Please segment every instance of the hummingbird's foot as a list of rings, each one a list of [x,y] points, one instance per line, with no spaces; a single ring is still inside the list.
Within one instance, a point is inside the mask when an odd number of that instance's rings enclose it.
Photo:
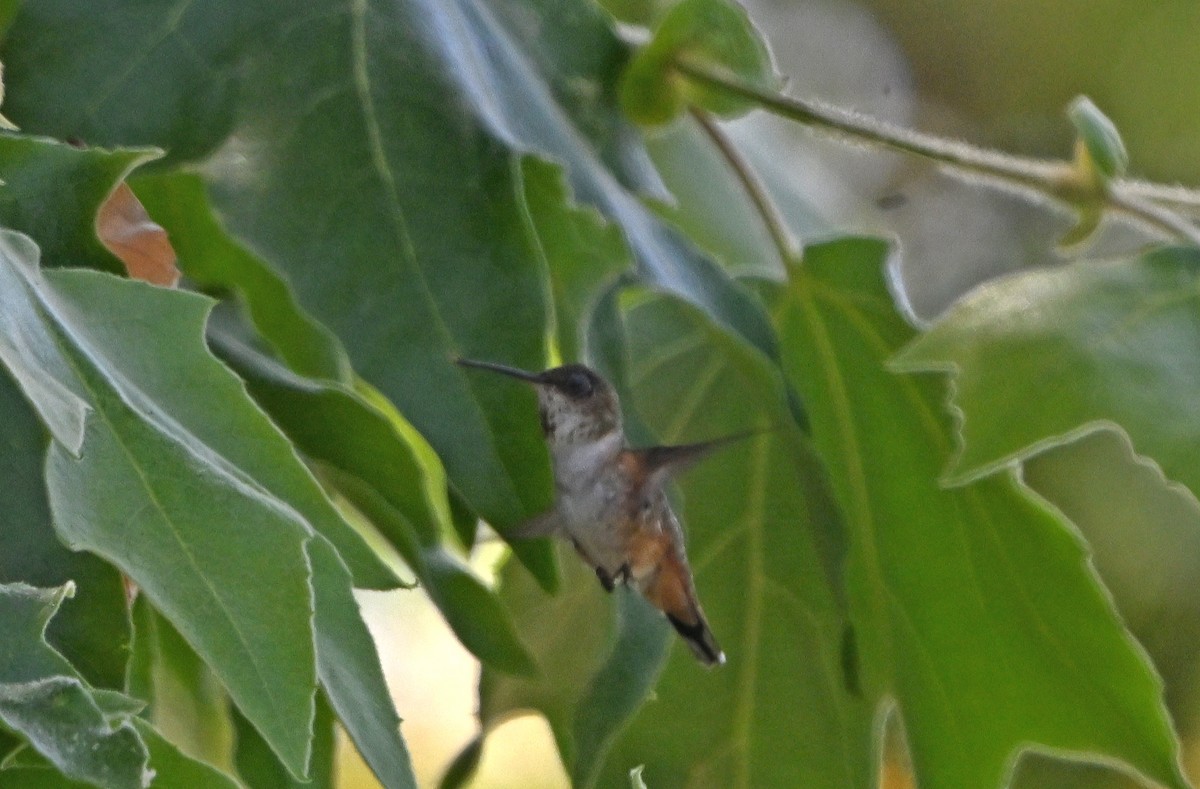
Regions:
[[[628,562],[621,565],[614,577],[614,581],[627,585],[632,579],[632,571]]]
[[[596,566],[595,571],[601,585],[606,592],[610,593],[614,591],[615,585],[613,577],[601,566]]]

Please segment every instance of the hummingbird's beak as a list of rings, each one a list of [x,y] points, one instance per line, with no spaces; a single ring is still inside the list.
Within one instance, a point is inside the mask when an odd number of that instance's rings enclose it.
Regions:
[[[532,383],[543,383],[542,374],[531,373],[521,369],[489,362],[458,358],[455,363],[463,367],[486,370],[502,374]]]

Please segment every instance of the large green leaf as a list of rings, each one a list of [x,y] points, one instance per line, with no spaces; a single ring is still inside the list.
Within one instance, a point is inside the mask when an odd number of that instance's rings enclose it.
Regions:
[[[319,539],[308,543],[313,575],[318,676],[325,693],[319,695],[310,781],[331,786],[334,713],[340,718],[361,752],[385,787],[412,787],[413,781],[405,745],[399,736],[399,724],[370,637],[353,596],[348,572],[328,543]],[[212,675],[170,626],[145,605],[139,604],[138,629],[139,659],[135,661],[136,685],[145,687],[141,697],[152,699],[152,719],[178,742],[189,745],[189,753],[222,764],[229,758],[233,731],[223,708],[223,696],[212,687]],[[286,769],[243,716],[234,717],[237,745],[234,755],[239,769],[253,786],[308,785],[286,777]]]
[[[1200,497],[1200,469],[1195,462],[1200,446],[1200,415],[1192,398],[1200,386],[1200,317],[1197,285],[1200,281],[1200,250],[1182,248],[1157,250],[1133,259],[1079,262],[1059,268],[1018,273],[981,285],[900,353],[893,363],[900,370],[950,370],[954,380],[953,404],[961,419],[961,447],[947,473],[953,484],[986,475],[1041,450],[1095,430],[1118,426],[1128,433],[1136,451],[1155,460],[1168,478],[1180,482]]]
[[[1075,523],[1087,541],[1098,573],[1112,596],[1123,621],[1142,645],[1164,681],[1166,703],[1182,742],[1190,742],[1200,722],[1192,712],[1195,646],[1200,640],[1200,600],[1186,591],[1195,587],[1200,571],[1193,558],[1200,554],[1200,513],[1188,491],[1166,481],[1156,467],[1133,454],[1125,436],[1113,431],[1102,431],[1042,453],[1023,463],[1022,479]],[[1057,789],[1127,789],[1141,785],[1133,778],[1078,763],[1041,757],[1022,759],[1012,785],[1026,789],[1053,786]]]
[[[30,265],[31,248],[19,249],[20,236],[10,234],[7,265],[15,296],[25,289],[23,309],[41,308],[48,320],[25,328],[40,334],[47,353],[58,351],[77,376],[61,385],[81,389],[96,414],[86,429],[83,456],[75,459],[57,444],[50,450],[48,483],[58,525],[68,541],[106,556],[131,576],[216,671],[234,699],[292,772],[304,774],[309,744],[305,721],[312,718],[313,668],[364,755],[390,788],[410,784],[410,771],[377,656],[350,591],[351,576],[330,543],[336,541],[378,565],[378,560],[334,510],[281,435],[250,402],[239,382],[203,348],[204,300],[88,272],[57,272],[42,278]],[[146,358],[144,335],[103,319],[106,314],[129,314],[144,331],[153,325],[179,354]],[[199,386],[222,407],[193,397]],[[96,314],[96,304],[108,305],[110,313]]]
[[[0,644],[0,723],[25,738],[31,746],[66,775],[109,789],[142,789],[146,784],[148,750],[129,720],[136,706],[119,713],[111,712],[108,704],[118,695],[110,692],[99,698],[77,676],[69,663],[43,640],[46,625],[73,588],[69,585],[55,589],[39,589],[21,584],[0,585],[0,632],[6,634]]]
[[[239,44],[254,41],[256,47],[269,48],[277,10],[266,4],[230,3],[215,13],[213,6],[198,7],[181,0],[159,4],[152,12],[120,0],[83,4],[68,2],[23,2],[5,29],[5,114],[26,131],[99,146],[159,145],[170,149],[169,161],[193,159],[212,149],[230,129],[248,47]]]
[[[72,581],[76,587],[76,595],[65,601],[47,627],[47,640],[75,666],[82,676],[95,686],[117,689],[123,687],[131,632],[124,587],[118,572],[110,565],[90,555],[66,550],[52,528],[42,468],[49,437],[7,371],[0,371],[0,482],[5,492],[5,502],[0,520],[0,583],[24,582],[34,586],[53,587]]]
[[[626,781],[630,768],[644,763],[646,784],[653,787],[702,786],[867,787],[872,763],[866,756],[872,736],[872,708],[854,693],[855,679],[844,664],[845,627],[828,543],[838,526],[819,463],[792,418],[778,374],[766,358],[680,301],[658,297],[633,309],[627,317],[631,359],[630,376],[638,412],[665,443],[699,440],[750,428],[767,429],[696,467],[680,483],[688,548],[701,600],[728,657],[727,665],[705,673],[678,643],[653,695],[615,745],[599,785],[614,786]]]
[[[868,695],[875,703],[891,697],[899,707],[919,784],[929,789],[1002,786],[1018,752],[1032,745],[1091,758],[1115,759],[1169,787],[1187,786],[1178,764],[1178,745],[1161,702],[1162,686],[1143,653],[1121,624],[1095,575],[1078,534],[1008,473],[946,491],[936,481],[954,442],[954,431],[941,409],[942,385],[936,377],[895,376],[885,369],[886,360],[915,335],[894,307],[885,279],[886,244],[874,240],[848,240],[810,248],[774,301],[787,374],[806,399],[818,448],[825,460],[850,529],[849,594]]]
[[[129,575],[219,674],[235,700],[297,774],[305,773],[315,676],[308,563],[303,549],[311,527],[297,510],[321,493],[280,435],[251,404],[236,379],[205,352],[202,337],[206,300],[92,272],[70,271],[38,272],[36,248],[23,236],[6,232],[0,239],[0,292],[5,316],[0,354],[6,365],[42,366],[41,375],[89,412],[83,436],[56,434],[47,461],[47,481],[55,526],[68,545],[102,555]],[[44,419],[46,406],[35,391],[25,390]]]

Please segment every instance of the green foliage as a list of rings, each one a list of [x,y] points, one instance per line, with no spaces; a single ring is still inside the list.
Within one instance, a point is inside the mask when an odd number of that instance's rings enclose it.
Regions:
[[[0,719],[9,729],[24,736],[31,747],[69,777],[114,787],[140,789],[148,761],[147,748],[133,730],[130,718],[138,707],[124,704],[131,701],[111,692],[92,691],[77,678],[67,662],[42,640],[42,632],[63,598],[74,593],[70,585],[50,590],[40,590],[20,584],[0,586],[0,616],[7,639],[0,668]]]
[[[1200,341],[1200,321],[1194,308],[1200,257],[1194,248],[1167,248],[1130,259],[1103,261],[1083,260],[1058,269],[1025,272],[986,283],[963,300],[894,360],[899,369],[953,371],[954,406],[961,415],[959,450],[945,472],[951,484],[972,480],[1078,435],[1116,425],[1128,434],[1136,450],[1154,460],[1166,475],[1200,496],[1200,479],[1194,457],[1200,444],[1200,423],[1187,395],[1200,385],[1200,369],[1195,356],[1181,351]],[[1033,398],[1039,408],[1026,407]]]
[[[621,87],[622,106],[632,119],[647,125],[661,125],[673,120],[692,105],[725,117],[736,117],[757,107],[753,102],[692,83],[676,69],[680,61],[722,68],[764,90],[776,90],[780,84],[772,65],[769,51],[744,9],[729,0],[683,0],[671,8],[656,26],[653,37],[631,60]]]
[[[165,789],[183,789],[190,786],[236,787],[237,783],[215,768],[183,754],[149,723],[135,716],[144,704],[119,693],[91,688],[62,656],[42,639],[45,628],[63,601],[75,593],[70,584],[54,589],[39,589],[21,584],[0,585],[0,624],[7,635],[5,647],[0,654],[0,723],[24,737],[29,746],[6,756],[3,767],[5,785],[20,787],[84,785],[138,789],[151,785]]]
[[[1080,96],[1075,99],[1068,108],[1068,116],[1074,126],[1092,164],[1101,181],[1124,176],[1129,163],[1128,153],[1116,127],[1110,119],[1102,113],[1090,99],[1085,96]]]
[[[774,300],[787,372],[810,407],[817,447],[825,460],[851,532],[847,574],[851,605],[868,693],[896,699],[923,787],[998,786],[1010,768],[1010,754],[1030,739],[1057,750],[1115,755],[1165,786],[1183,786],[1171,730],[1159,700],[1161,686],[1121,624],[1093,574],[1077,536],[1005,472],[964,487],[941,490],[936,481],[953,445],[953,432],[939,406],[942,387],[937,379],[890,376],[884,362],[915,334],[892,306],[883,268],[887,248],[877,242],[846,241],[809,249],[802,271],[793,270],[789,288]],[[988,663],[1000,653],[1004,663]]]
[[[338,725],[388,789],[415,786],[408,752],[354,588],[397,590],[414,577],[482,666],[479,733],[446,774],[448,787],[470,779],[490,729],[530,709],[546,716],[568,774],[576,785],[874,787],[885,752],[884,719],[901,725],[917,783],[929,788],[1005,786],[1020,754],[1037,749],[1122,768],[1173,789],[1187,787],[1157,673],[1121,621],[1068,514],[1087,530],[1105,512],[1129,512],[1128,535],[1197,508],[1196,249],[1160,249],[1118,261],[1084,261],[985,283],[924,332],[906,322],[882,241],[824,235],[801,259],[771,246],[739,175],[699,125],[676,124],[653,143],[662,180],[633,121],[664,124],[692,108],[730,117],[757,107],[751,94],[688,78],[688,63],[768,93],[779,88],[768,51],[743,9],[722,0],[609,4],[656,29],[636,48],[588,0],[319,2],[297,12],[260,0],[195,4],[32,0],[5,11],[6,114],[26,132],[0,132],[0,475],[7,494],[0,544],[0,786],[334,787]],[[588,361],[614,380],[635,441],[690,442],[751,429],[751,436],[686,474],[671,493],[684,520],[696,586],[729,664],[705,673],[649,604],[623,586],[608,596],[567,547],[517,539],[493,589],[466,562],[480,518],[502,536],[555,495],[531,391],[455,367],[459,355],[539,369],[556,361]],[[169,235],[186,281],[180,290],[131,281],[94,231],[97,208],[124,178]],[[1108,482],[1085,473],[1089,454],[1067,442],[1098,429],[1121,430],[1156,469],[1142,468],[1136,501],[1119,510]],[[1082,102],[1070,115],[1101,186],[1121,178],[1128,159],[1111,122]],[[1064,503],[1057,512],[1021,482],[1025,462],[1038,491]]]

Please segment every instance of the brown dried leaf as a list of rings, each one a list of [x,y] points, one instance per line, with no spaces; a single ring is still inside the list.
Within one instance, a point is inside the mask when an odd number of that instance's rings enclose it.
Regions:
[[[96,222],[97,233],[104,246],[123,262],[130,276],[158,285],[174,287],[181,275],[176,266],[177,257],[165,230],[153,221],[132,191],[125,183],[121,183],[100,207]]]

